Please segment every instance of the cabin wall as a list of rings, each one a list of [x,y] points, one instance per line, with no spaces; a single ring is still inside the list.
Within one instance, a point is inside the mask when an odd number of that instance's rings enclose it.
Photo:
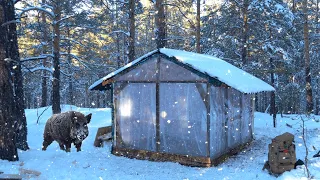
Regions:
[[[151,59],[145,62],[130,70],[129,72],[125,73],[122,75],[115,78],[115,81],[156,81],[157,79],[157,61],[158,57],[156,56],[152,56]]]
[[[194,73],[170,61],[165,59],[166,58],[161,58],[160,63],[160,81],[168,81],[168,82],[172,81],[177,82],[202,81],[207,81],[206,79],[201,77]]]
[[[211,159],[217,158],[229,151],[239,146],[239,145],[244,144],[252,139],[252,125],[253,117],[251,95],[247,95],[240,92],[232,88],[218,87],[211,86],[210,99],[210,141],[210,155]]]
[[[251,95],[246,95],[232,88],[210,86],[209,90],[210,97],[207,96],[207,80],[188,70],[160,56],[152,56],[149,60],[141,64],[127,72],[117,77],[114,86],[114,127],[115,131],[114,142],[114,147],[118,148],[142,150],[172,154],[187,155],[195,157],[204,157],[217,158],[232,149],[251,140],[252,138],[253,116],[253,112]],[[207,126],[207,110],[210,110],[210,127]],[[209,103],[204,102],[209,99]],[[160,112],[156,112],[158,108]]]
[[[212,159],[218,157],[224,153],[225,153],[227,143],[226,124],[226,119],[227,115],[225,105],[226,107],[225,92],[225,88],[211,86],[210,89],[210,147],[210,156]]]
[[[161,83],[160,86],[160,152],[175,154],[195,156],[198,157],[207,157],[207,145],[206,141],[207,135],[207,113],[206,107],[199,93],[195,83]],[[206,84],[202,83],[201,85],[203,89],[206,89]]]
[[[128,84],[124,83],[115,83],[114,90],[115,94],[114,96],[115,108],[116,108],[114,113],[116,130],[115,145],[120,148],[137,149],[152,151],[156,151],[156,139],[155,141],[156,133],[156,83],[132,83]]]

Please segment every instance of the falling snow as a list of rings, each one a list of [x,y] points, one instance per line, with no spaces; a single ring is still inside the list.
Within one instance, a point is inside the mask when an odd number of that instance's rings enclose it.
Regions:
[[[305,152],[305,148],[302,141],[299,137],[301,134],[300,124],[290,118],[296,115],[288,115],[284,118],[278,117],[278,128],[273,128],[272,119],[270,115],[262,113],[255,113],[254,132],[255,130],[254,140],[251,146],[216,167],[207,168],[189,167],[171,162],[153,162],[145,160],[138,160],[115,156],[110,153],[111,149],[111,143],[106,143],[103,148],[95,148],[93,144],[97,128],[111,124],[111,109],[100,109],[78,108],[74,106],[65,106],[61,109],[65,111],[69,109],[79,111],[85,114],[92,113],[92,119],[89,125],[89,136],[83,143],[81,152],[76,152],[75,148],[69,153],[60,150],[58,144],[54,142],[46,151],[41,151],[42,141],[42,135],[45,123],[51,114],[51,110],[47,110],[40,118],[40,124],[36,125],[37,111],[41,112],[46,108],[32,109],[27,109],[26,113],[28,124],[28,138],[30,149],[29,151],[19,151],[20,162],[11,162],[0,160],[0,171],[10,174],[18,174],[20,168],[42,172],[39,177],[32,175],[24,175],[24,179],[81,179],[79,180],[96,179],[154,179],[156,180],[163,179],[169,180],[174,179],[195,179],[199,180],[216,179],[256,179],[265,180],[278,179],[282,180],[287,179],[306,179],[303,167],[285,173],[277,178],[262,170],[263,165],[267,158],[267,150],[272,138],[285,132],[289,132],[295,135],[297,158],[304,160]],[[309,160],[309,167],[314,179],[320,179],[320,158],[311,158],[320,148],[320,138],[319,134],[320,124],[315,121],[310,121],[306,124],[308,128]],[[286,126],[286,123],[292,125],[292,128]],[[313,145],[317,150],[312,149]]]

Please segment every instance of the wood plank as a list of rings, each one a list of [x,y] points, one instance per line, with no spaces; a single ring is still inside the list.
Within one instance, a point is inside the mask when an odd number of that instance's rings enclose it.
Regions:
[[[228,88],[223,88],[223,90],[225,94],[224,104],[225,110],[225,119],[226,117],[224,125],[225,135],[225,150],[229,149],[228,148],[228,143],[229,145],[228,138],[229,127],[228,125],[229,117],[228,110],[229,112],[228,99]],[[228,126],[228,128],[225,127]]]
[[[229,157],[237,155],[238,153],[247,148],[251,145],[251,139],[250,141],[242,144],[230,150],[226,151],[226,153],[225,153],[219,157],[211,160],[212,166],[216,166],[227,160]]]
[[[22,180],[22,176],[17,174],[0,174],[0,180]]]
[[[163,83],[183,83],[181,84],[186,83],[206,83],[209,81],[194,80],[196,81],[176,81],[178,80],[172,81],[165,81],[157,80],[159,81],[155,80],[157,81],[152,80],[154,81],[149,80],[151,81],[117,81],[115,82],[124,83],[158,83],[156,82]]]
[[[114,146],[115,141],[114,141],[116,136],[115,131],[116,130],[115,127],[115,110],[116,110],[114,98],[114,83],[112,84],[111,93],[112,107],[111,111],[111,115],[112,119],[111,118],[112,123],[111,121],[112,125],[111,123],[112,129],[112,146]]]
[[[101,136],[106,135],[112,133],[112,126],[105,126],[107,127],[102,127],[98,128],[95,138],[94,145],[96,147],[102,147],[103,145],[103,139],[102,141]]]
[[[240,134],[240,138],[239,140],[241,144],[243,140],[242,136],[244,135],[242,134],[243,130],[242,128],[243,128],[242,124],[244,123],[242,112],[243,112],[243,95],[244,97],[243,93],[240,92],[240,105],[239,103],[240,109],[239,107],[240,111],[239,109],[240,113],[239,111],[240,115],[240,120],[239,118],[240,122],[240,129],[239,127]]]
[[[104,80],[102,83],[102,86],[106,86],[108,84],[112,84],[114,82],[113,79],[106,79],[108,80]]]
[[[210,85],[211,84],[207,83],[206,94],[205,98],[207,114],[207,141],[206,139],[207,143],[207,157],[210,157],[210,131],[211,131],[210,126],[211,128],[210,123],[210,118],[211,120],[210,113]]]
[[[211,165],[211,161],[209,157],[194,157],[186,155],[170,154],[169,153],[155,152],[143,150],[139,150],[122,148],[117,148],[117,147],[113,149],[112,154],[119,156],[123,156],[125,157],[143,160],[155,161],[162,162],[169,161],[173,162],[177,162],[183,165],[189,166],[204,167],[210,167]]]
[[[159,152],[160,150],[160,119],[160,85],[159,81],[160,77],[160,55],[157,60],[157,75],[156,80],[157,78],[156,87],[156,151]]]
[[[209,103],[207,100],[207,94],[208,96],[207,91],[207,89],[203,88],[202,84],[198,83],[194,84],[196,85],[196,89],[197,88],[202,100],[204,103],[207,109],[208,109]]]

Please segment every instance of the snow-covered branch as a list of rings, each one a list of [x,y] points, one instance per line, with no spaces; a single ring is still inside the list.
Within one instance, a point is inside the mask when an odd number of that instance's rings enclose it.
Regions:
[[[53,54],[41,54],[43,55],[33,57],[25,58],[20,60],[20,62],[24,62],[38,60],[46,59],[48,57],[53,57]]]
[[[10,20],[12,21],[8,21],[4,23],[1,25],[2,27],[13,23],[19,23],[22,21],[18,20]]]
[[[126,32],[122,30],[116,30],[118,31],[113,31],[109,34],[118,33],[122,33],[129,37],[130,35],[130,33],[128,32]]]
[[[67,16],[63,18],[62,18],[58,21],[54,22],[58,24],[66,20],[75,16],[76,16],[76,14],[72,14],[74,15]]]
[[[80,42],[73,39],[68,38],[63,36],[62,35],[60,39],[63,40],[69,41],[74,43],[77,44],[78,44],[83,47],[87,47]]]
[[[54,14],[53,12],[48,10],[44,8],[44,6],[39,7],[37,6],[33,6],[26,8],[22,9],[22,10],[18,15],[18,19],[20,19],[23,14],[29,11],[30,11],[34,10],[43,12],[50,16],[52,18],[54,18]]]
[[[32,72],[33,74],[33,72],[42,70],[43,71],[47,71],[51,73],[52,75],[53,73],[53,69],[47,68],[49,67],[39,66],[41,67],[37,67],[30,69],[29,68],[29,72]]]
[[[89,67],[85,64],[81,58],[74,54],[70,53],[60,53],[60,55],[63,55],[68,56],[69,55],[75,59],[82,65],[87,68],[90,69],[90,67]]]

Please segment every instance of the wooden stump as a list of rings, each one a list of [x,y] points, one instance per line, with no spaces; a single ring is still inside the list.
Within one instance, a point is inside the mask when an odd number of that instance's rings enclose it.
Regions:
[[[107,141],[112,139],[112,134],[111,136],[112,130],[112,126],[105,126],[107,127],[102,127],[98,129],[95,139],[94,144],[95,147],[102,147],[103,145],[103,141]]]
[[[0,174],[0,180],[22,180],[22,176],[21,176],[17,174]]]

